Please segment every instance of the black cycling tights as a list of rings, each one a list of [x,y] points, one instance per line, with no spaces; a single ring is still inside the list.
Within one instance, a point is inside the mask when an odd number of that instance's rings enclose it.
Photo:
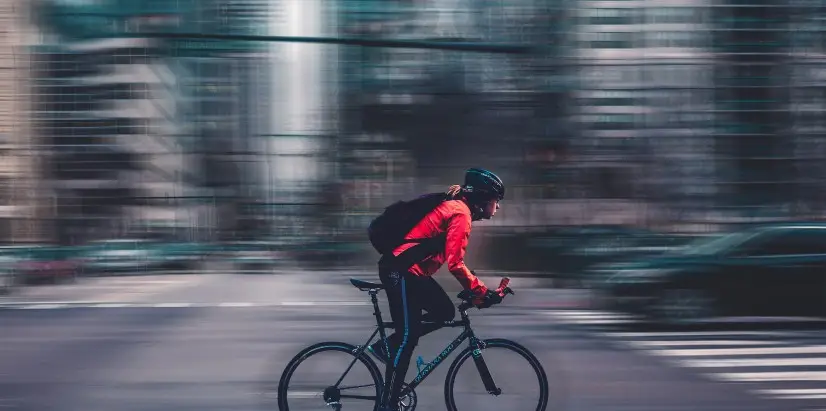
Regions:
[[[380,270],[380,280],[385,285],[388,302],[395,331],[388,339],[390,347],[390,359],[387,364],[381,405],[390,405],[390,409],[395,409],[400,389],[407,373],[414,349],[420,337],[441,328],[440,324],[421,324],[422,321],[442,322],[452,320],[455,316],[456,310],[451,299],[440,285],[431,277],[416,276],[406,272],[402,273],[386,270]]]

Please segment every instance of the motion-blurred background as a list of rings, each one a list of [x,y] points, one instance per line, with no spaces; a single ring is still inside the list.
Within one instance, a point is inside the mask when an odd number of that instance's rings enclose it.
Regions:
[[[377,253],[367,239],[367,224],[391,203],[461,183],[466,167],[486,167],[504,178],[508,193],[494,219],[474,223],[466,262],[488,286],[509,275],[515,293],[494,308],[470,311],[478,338],[510,338],[537,354],[550,380],[550,411],[823,410],[826,387],[826,0],[0,0],[0,409],[13,411],[273,411],[277,384],[291,357],[320,340],[363,344],[374,326],[369,296],[350,285],[349,279],[376,280]],[[475,376],[465,379],[458,404],[481,411],[519,409],[496,401],[533,399],[521,362],[486,351],[485,360],[507,395],[491,398]],[[307,406],[326,407],[322,396],[337,369],[322,362],[294,389]],[[443,368],[417,390],[422,410],[444,410]],[[459,330],[446,328],[424,338],[415,350],[421,365],[436,357]],[[461,286],[444,269],[434,277],[453,299]]]
[[[200,268],[205,260],[233,261],[240,267],[373,267],[377,257],[366,238],[366,224],[391,202],[459,183],[465,167],[486,167],[502,175],[509,193],[495,219],[475,225],[468,261],[472,267],[546,277],[563,286],[582,286],[584,270],[595,264],[662,253],[707,236],[739,230],[742,224],[822,219],[826,178],[826,119],[825,2],[796,0],[750,5],[735,1],[673,0],[271,0],[1,0],[3,80],[0,84],[2,255],[17,284],[40,273],[51,279],[104,272]],[[180,34],[302,37],[298,41],[261,41],[253,37],[197,38]],[[359,44],[358,40],[417,40],[416,48]],[[317,38],[357,40],[352,45],[320,44]],[[445,44],[473,42],[473,50],[445,49]]]

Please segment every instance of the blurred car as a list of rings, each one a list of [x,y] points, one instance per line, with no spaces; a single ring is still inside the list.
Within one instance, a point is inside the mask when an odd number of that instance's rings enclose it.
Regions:
[[[7,263],[13,266],[12,270],[17,284],[48,282],[50,283],[71,282],[75,280],[81,267],[81,261],[74,247],[68,246],[38,245],[15,246],[2,255],[7,258]]]
[[[20,284],[21,280],[18,275],[18,265],[23,259],[22,254],[26,247],[24,246],[0,246],[0,294],[8,294],[16,286]]]
[[[636,232],[625,235],[618,235],[606,237],[598,237],[563,252],[560,258],[560,271],[565,277],[580,279],[590,267],[606,264],[612,262],[649,258],[675,250],[685,245],[698,237],[689,235],[675,235],[650,232]]]
[[[826,223],[809,224],[776,224],[747,229],[720,236],[700,239],[681,248],[653,258],[606,265],[591,270],[589,276],[603,307],[645,314],[655,319],[666,322],[692,321],[722,316],[826,316]]]
[[[485,250],[482,263],[493,270],[538,272],[554,277],[567,277],[574,271],[567,266],[576,258],[571,256],[571,251],[579,247],[584,247],[595,241],[609,241],[613,239],[649,235],[650,231],[622,225],[595,224],[593,225],[532,227],[530,231],[525,233],[491,233],[485,239]]]
[[[153,240],[137,238],[129,239],[114,239],[95,241],[91,242],[86,246],[82,256],[84,263],[84,271],[90,274],[106,272],[142,271],[158,267],[164,264],[163,259],[157,257],[158,251],[158,242]]]
[[[235,241],[225,244],[222,254],[226,260],[233,262],[240,271],[259,270],[263,270],[270,268],[276,264],[278,260],[284,257],[283,248],[287,246],[285,242],[274,240],[249,240],[247,241]]]
[[[12,257],[4,255],[0,255],[0,294],[5,294],[10,293],[17,283],[16,271],[14,266],[17,260]]]

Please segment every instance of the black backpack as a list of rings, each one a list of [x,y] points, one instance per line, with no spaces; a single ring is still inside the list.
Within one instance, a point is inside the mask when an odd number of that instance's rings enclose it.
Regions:
[[[369,239],[374,248],[382,255],[392,257],[392,250],[405,243],[415,242],[420,244],[405,251],[403,255],[409,255],[404,261],[408,266],[423,259],[434,252],[438,251],[437,247],[444,243],[445,235],[431,238],[405,240],[404,237],[430,212],[447,199],[446,193],[429,193],[408,201],[399,201],[387,207],[382,214],[372,220],[367,230]]]

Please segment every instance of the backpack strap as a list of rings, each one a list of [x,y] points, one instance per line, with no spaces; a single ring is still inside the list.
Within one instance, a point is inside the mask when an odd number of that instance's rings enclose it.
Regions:
[[[414,242],[418,243],[397,256],[390,254],[383,256],[380,261],[382,265],[405,271],[414,265],[433,255],[438,253],[440,247],[444,247],[444,243],[446,240],[446,233],[441,234],[433,237],[426,238],[405,240],[402,244]]]

